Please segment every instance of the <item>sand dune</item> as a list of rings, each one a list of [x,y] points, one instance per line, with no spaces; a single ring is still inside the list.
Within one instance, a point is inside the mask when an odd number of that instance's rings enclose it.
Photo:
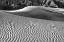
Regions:
[[[23,9],[10,11],[5,11],[5,13],[8,13],[20,16],[31,17],[32,18],[43,19],[47,20],[60,21],[64,21],[64,16],[61,12],[60,14],[59,11],[52,12],[57,9],[58,11],[57,7],[56,9],[47,7],[43,7],[37,6],[39,7],[35,6],[30,6],[28,7],[27,7]]]
[[[54,40],[55,41],[63,42],[64,41],[64,28],[63,27],[64,27],[64,22],[60,22],[60,21],[51,21],[51,20],[44,20],[44,19],[35,19],[35,18],[29,18],[29,17],[19,16],[18,14],[17,15],[11,14],[11,13],[2,12],[2,11],[0,12],[0,32],[1,34],[0,34],[0,40],[1,42],[7,42],[10,41],[10,42],[17,42],[18,41],[18,42],[25,42],[26,41],[26,42],[30,42],[30,41],[33,42],[34,41],[34,42],[45,42],[45,41],[48,42],[49,41],[52,42]],[[43,10],[44,12],[47,12]],[[21,14],[23,14],[20,12]],[[52,38],[54,39],[52,40]],[[47,38],[47,39],[44,38]],[[55,40],[58,39],[58,40]],[[53,36],[55,36],[53,37]],[[47,40],[47,39],[49,39]],[[16,13],[15,14],[16,14]],[[45,14],[45,13],[44,13]],[[48,15],[47,16],[48,16]],[[57,37],[57,38],[56,37]],[[56,39],[55,38],[56,38]]]
[[[34,9],[29,12],[20,12],[22,11],[18,12],[7,12],[3,10],[0,10],[0,41],[3,42],[10,42],[8,41],[13,42],[18,42],[16,41],[21,42],[31,42],[29,41],[34,42],[32,41],[37,42],[53,42],[51,41],[55,42],[53,41],[59,42],[63,42],[64,41],[64,15],[63,15],[60,13],[56,13],[42,9],[38,8],[40,9],[37,8],[35,9]],[[38,19],[38,18],[42,18],[43,19]],[[52,20],[47,20],[47,19],[51,19]],[[56,21],[51,21],[54,20]],[[62,20],[63,22],[61,22]],[[31,17],[33,18],[30,18]]]
[[[17,10],[7,11],[5,12],[27,12],[32,10],[36,8],[45,9],[53,12],[64,13],[64,9],[60,8],[54,8],[41,6],[30,6],[26,7],[22,9]]]

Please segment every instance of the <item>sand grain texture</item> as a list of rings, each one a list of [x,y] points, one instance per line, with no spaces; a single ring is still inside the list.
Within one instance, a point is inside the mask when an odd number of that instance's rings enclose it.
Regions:
[[[19,16],[7,13],[1,12],[0,13],[0,41],[3,42],[64,42],[64,22],[59,21],[55,21],[40,19],[31,18],[29,17]]]

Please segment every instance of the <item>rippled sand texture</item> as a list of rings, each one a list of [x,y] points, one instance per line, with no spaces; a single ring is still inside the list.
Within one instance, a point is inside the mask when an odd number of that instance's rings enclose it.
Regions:
[[[64,42],[64,22],[56,21],[52,21],[40,19],[29,18],[27,17],[19,16],[7,14],[5,13],[6,14],[2,13],[0,15],[0,41],[3,42]]]

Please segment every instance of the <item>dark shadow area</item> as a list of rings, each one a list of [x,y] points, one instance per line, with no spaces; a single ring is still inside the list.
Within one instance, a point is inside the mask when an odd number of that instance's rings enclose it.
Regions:
[[[42,9],[37,10],[39,9],[34,9],[34,10],[27,12],[7,12],[9,13],[20,16],[29,17],[39,19],[51,20],[58,21],[64,21],[64,15],[61,13],[53,12]],[[8,10],[6,11],[11,10],[17,10],[25,8],[23,7],[32,6],[43,6],[43,4],[46,4],[47,0],[43,1],[45,2],[42,1],[42,2],[39,0],[30,0],[28,1],[24,0],[23,2],[21,1],[10,4],[11,3],[7,1],[6,0],[5,5],[1,5],[0,8],[2,10]],[[59,8],[63,8],[64,6],[64,4],[62,2],[53,0],[53,1]],[[48,4],[49,7],[55,8],[57,8],[53,6],[49,6],[51,3],[51,1],[49,1]]]
[[[51,11],[45,10],[44,9],[40,11],[38,10],[37,12],[35,12],[36,10],[33,10],[29,12],[7,12],[15,15],[18,15],[18,16],[24,16],[24,17],[35,18],[36,19],[52,20],[52,21],[64,21],[64,15],[62,13],[52,12]],[[38,11],[39,11],[39,12]]]
[[[12,6],[8,5],[4,6],[0,6],[0,10],[14,10],[23,9],[24,7],[28,7],[24,4],[20,4],[19,2],[18,6]]]
[[[23,9],[24,7],[31,6],[44,6],[45,5],[47,7],[58,8],[55,6],[50,6],[50,5],[52,2],[48,0],[22,0],[18,1],[20,0],[16,1],[13,0],[13,2],[7,1],[2,1],[1,5],[2,4],[1,6],[0,4],[0,10],[12,10]],[[53,4],[55,3],[58,7],[59,8],[64,8],[64,3],[59,1],[53,0],[51,1],[55,2]],[[47,3],[47,4],[46,5],[46,3]]]
[[[58,7],[59,8],[64,8],[64,2],[60,2],[60,1],[53,0],[53,1]]]

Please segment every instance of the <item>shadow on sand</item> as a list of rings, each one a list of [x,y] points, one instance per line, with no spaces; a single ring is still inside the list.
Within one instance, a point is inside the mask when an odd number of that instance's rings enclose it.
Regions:
[[[35,8],[30,11],[26,12],[20,12],[22,11],[18,12],[5,12],[7,13],[14,14],[15,15],[27,17],[39,19],[51,20],[56,21],[64,21],[64,15],[62,13],[52,12],[45,9]]]

